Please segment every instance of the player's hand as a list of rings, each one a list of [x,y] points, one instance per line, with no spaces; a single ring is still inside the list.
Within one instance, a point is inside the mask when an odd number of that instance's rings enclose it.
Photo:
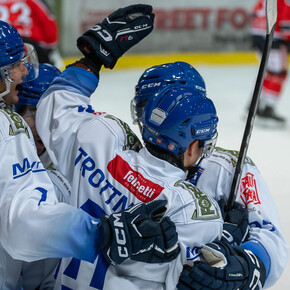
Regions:
[[[235,202],[232,208],[228,211],[223,208],[225,204],[224,200],[219,200],[218,203],[221,209],[223,216],[224,221],[222,237],[221,240],[229,243],[232,245],[239,245],[243,243],[247,237],[249,230],[248,213],[247,209],[240,204]]]
[[[140,4],[132,5],[117,10],[111,14],[105,19],[90,29],[77,39],[77,46],[84,55],[94,61],[101,61],[105,67],[113,69],[118,59],[128,50],[144,38],[153,30],[154,16],[152,12],[152,6]]]
[[[215,289],[222,289],[226,290],[233,289],[247,290],[245,289],[256,290],[261,289],[264,285],[266,277],[266,271],[263,262],[255,255],[251,251],[239,246],[232,246],[227,243],[221,242],[214,243],[210,243],[204,246],[201,251],[207,263],[203,262],[199,262],[192,267],[185,268],[181,274],[179,280],[177,287],[179,290],[198,289],[208,290]]]
[[[114,265],[119,264],[129,258],[140,261],[150,263],[159,263],[168,262],[176,258],[180,251],[177,235],[174,224],[169,217],[163,218],[166,210],[166,201],[158,200],[146,204],[142,203],[136,205],[124,211],[107,216],[101,216],[101,227],[103,230],[103,242],[101,247],[102,253],[108,262]]]

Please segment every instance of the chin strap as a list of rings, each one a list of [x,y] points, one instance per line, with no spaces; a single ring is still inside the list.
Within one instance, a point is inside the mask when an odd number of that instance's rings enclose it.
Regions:
[[[3,99],[1,97],[0,100],[0,108],[5,108],[6,106],[6,105]]]
[[[4,81],[6,86],[6,87],[5,91],[1,92],[0,95],[0,100],[3,100],[3,97],[7,95],[10,91],[10,86],[11,82],[5,78],[2,78],[1,81]]]

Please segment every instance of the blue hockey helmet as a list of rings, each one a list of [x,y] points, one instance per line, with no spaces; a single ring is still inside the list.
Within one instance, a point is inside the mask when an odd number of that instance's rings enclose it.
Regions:
[[[10,85],[13,81],[12,73],[14,69],[17,69],[18,64],[21,63],[25,66],[28,71],[27,76],[23,77],[23,82],[32,80],[38,76],[38,58],[34,48],[31,44],[24,44],[20,35],[16,29],[11,25],[5,22],[0,20],[0,78],[4,79],[6,86],[6,90],[0,93],[0,98],[9,93],[10,89]]]
[[[178,62],[162,64],[163,65],[157,65],[147,69],[145,71],[141,76],[135,88],[135,95],[131,102],[131,114],[134,125],[141,119],[144,109],[145,104],[149,99],[153,98],[156,93],[161,90],[165,87],[169,85],[187,85],[191,86],[193,90],[202,95],[206,96],[206,90],[205,83],[202,77],[194,67],[189,64],[185,62],[178,61]]]
[[[142,119],[143,126],[142,131],[142,136],[144,141],[174,155],[178,155],[184,153],[190,144],[195,140],[200,140],[203,151],[203,156],[206,157],[210,155],[215,145],[217,137],[217,127],[218,119],[215,107],[211,100],[198,92],[190,86],[167,86],[147,102]]]
[[[0,67],[6,66],[6,65],[14,63],[20,60],[24,55],[24,45],[21,37],[17,30],[11,25],[5,22],[0,20]]]
[[[18,86],[18,94],[19,100],[15,107],[16,112],[19,107],[24,105],[28,105],[36,107],[39,100],[42,95],[47,89],[55,77],[60,75],[60,70],[54,66],[50,64],[39,64],[39,76],[35,79],[29,82],[25,82]]]

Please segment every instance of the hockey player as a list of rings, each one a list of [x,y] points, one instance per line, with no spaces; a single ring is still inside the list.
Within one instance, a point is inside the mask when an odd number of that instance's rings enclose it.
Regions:
[[[45,168],[49,166],[51,162],[43,144],[36,130],[35,123],[36,106],[40,97],[46,90],[49,86],[52,80],[61,73],[56,67],[50,64],[39,64],[39,74],[37,78],[31,82],[27,82],[23,83],[17,87],[18,91],[19,91],[18,96],[19,100],[15,107],[15,111],[24,118],[25,121],[29,126],[32,132],[36,147],[37,151],[37,155],[39,156],[41,161]]]
[[[263,83],[259,105],[257,111],[257,117],[256,119],[260,125],[279,128],[285,126],[286,122],[285,118],[276,113],[276,107],[280,99],[287,76],[288,70],[288,53],[290,37],[290,29],[289,25],[290,17],[290,4],[288,0],[277,0],[277,21],[275,27],[275,31],[266,71],[265,78]],[[252,44],[255,49],[261,55],[263,51],[266,34],[266,19],[265,10],[266,0],[258,0],[253,9],[252,30],[251,28]]]
[[[240,255],[247,257],[245,251],[253,253],[261,260],[265,268],[265,288],[271,287],[279,278],[283,271],[288,259],[288,246],[280,228],[279,217],[268,189],[255,164],[247,157],[243,170],[239,193],[236,199],[236,209],[226,214],[229,221],[224,227],[228,232],[228,241],[235,245],[243,243],[236,253],[231,249],[236,257],[230,257],[229,250],[225,247],[220,251],[227,257],[234,260],[234,264],[228,264],[223,270],[215,271],[209,266],[202,264],[192,269],[186,269],[181,277],[179,289],[217,289],[222,286],[226,289],[236,289],[231,281],[226,278],[226,274],[235,271],[234,266],[238,266],[237,259],[241,259]],[[145,117],[147,108],[145,104],[154,97],[156,93],[165,88],[176,84],[187,85],[198,91],[206,96],[206,90],[204,81],[200,74],[189,64],[182,62],[174,62],[150,67],[142,74],[136,86],[135,96],[131,102],[131,112],[134,123],[142,129],[142,115],[145,109]],[[195,164],[187,178],[200,189],[217,200],[227,200],[228,198],[234,173],[238,152],[216,147],[208,158],[202,158],[199,164]],[[241,289],[257,289],[253,286],[249,287],[252,275],[247,276],[246,268],[240,269],[241,277],[235,277],[235,285]],[[241,212],[240,206],[246,207],[249,213],[248,217],[250,228],[249,234],[246,241],[244,236],[247,232],[244,221],[239,216]],[[250,275],[255,264],[251,265],[251,261],[246,258]],[[214,249],[215,245],[210,245],[210,250]],[[240,222],[239,227],[234,225]],[[262,276],[261,272],[261,281],[263,286]],[[277,245],[274,249],[273,244]]]
[[[52,167],[49,157],[36,131],[35,124],[36,105],[40,97],[48,87],[51,82],[60,72],[57,68],[49,64],[39,64],[39,76],[32,81],[23,83],[17,87],[19,101],[16,105],[16,112],[22,116],[25,121],[29,126],[31,130],[39,158],[45,168],[53,184],[59,202],[69,203],[70,189],[70,185],[62,175],[57,170]],[[0,267],[1,269],[0,273],[1,289],[53,289],[54,283],[55,283],[54,274],[56,267],[59,262],[59,259],[55,258],[46,259],[32,262],[26,262],[14,259],[5,251],[0,243],[0,254],[2,258]]]
[[[7,22],[17,29],[25,43],[30,43],[35,47],[38,57],[40,63],[50,63],[62,69],[64,65],[58,50],[58,43],[59,39],[57,22],[54,15],[51,12],[49,8],[44,1],[38,0],[1,0],[0,18],[1,20]]]
[[[145,205],[139,204],[127,211],[123,211],[114,216],[102,217],[102,222],[97,218],[90,215],[83,210],[74,208],[64,203],[59,203],[51,182],[44,168],[37,155],[30,128],[21,117],[9,108],[18,101],[17,90],[17,85],[38,75],[38,65],[37,58],[31,45],[25,45],[16,29],[8,23],[0,21],[0,133],[0,148],[2,167],[0,182],[1,186],[0,207],[0,240],[2,245],[12,258],[27,261],[31,261],[48,258],[73,256],[87,261],[94,262],[99,253],[101,246],[103,255],[111,259],[112,263],[120,263],[132,255],[136,255],[140,252],[150,260],[156,248],[160,251],[158,262],[163,262],[162,253],[168,245],[176,244],[177,239],[173,224],[168,217],[159,222],[165,211],[165,202],[161,201]],[[121,244],[122,249],[126,252],[126,256],[117,249],[122,238],[127,240],[126,246]],[[167,257],[166,261],[171,260],[171,257]]]
[[[172,91],[167,93],[171,96],[172,106],[165,105],[171,113],[164,121],[154,110],[154,121],[165,124],[159,139],[159,128],[150,127],[144,136],[151,149],[141,148],[141,144],[127,124],[111,115],[94,111],[90,105],[90,96],[98,86],[99,72],[101,66],[113,68],[119,57],[129,49],[138,39],[142,39],[147,30],[152,28],[152,7],[145,5],[134,5],[117,10],[78,39],[78,46],[86,57],[68,67],[59,77],[55,78],[51,85],[41,98],[38,104],[36,118],[37,129],[56,168],[71,182],[72,188],[70,204],[77,208],[81,208],[94,216],[111,213],[141,201],[145,203],[153,200],[166,199],[168,203],[167,214],[176,224],[181,252],[177,259],[169,263],[160,265],[145,265],[149,258],[137,259],[133,258],[116,267],[111,267],[100,256],[94,265],[77,259],[62,259],[57,277],[56,288],[89,289],[158,289],[162,287],[169,289],[175,288],[184,263],[193,264],[187,258],[187,253],[191,252],[194,260],[198,259],[196,252],[198,246],[221,237],[222,221],[217,203],[185,180],[187,164],[197,161],[203,153],[209,153],[217,132],[217,118],[215,109],[211,101],[190,88],[182,88],[178,86]],[[181,126],[175,141],[167,144],[166,135],[174,131]],[[194,108],[201,108],[196,116],[192,109],[187,110],[187,106]],[[153,148],[161,153],[156,156],[150,153]],[[198,126],[196,132],[191,131],[191,126]],[[164,150],[164,142],[168,145],[169,151]],[[177,254],[168,249],[168,255]]]

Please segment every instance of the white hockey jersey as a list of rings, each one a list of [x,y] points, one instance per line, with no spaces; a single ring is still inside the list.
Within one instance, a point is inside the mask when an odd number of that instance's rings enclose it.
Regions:
[[[279,217],[275,205],[268,188],[259,171],[253,162],[250,158],[246,158],[242,173],[239,190],[236,201],[244,205],[248,210],[249,214],[250,234],[249,241],[244,246],[258,254],[263,256],[263,260],[270,267],[264,288],[270,287],[278,280],[286,266],[289,254],[289,248],[286,240],[281,231]],[[227,150],[220,148],[215,148],[214,152],[209,158],[203,159],[196,174],[191,181],[194,184],[201,190],[217,200],[222,198],[228,200],[232,181],[237,160],[238,152]],[[261,251],[257,252],[257,240],[265,252],[261,253]]]
[[[57,266],[60,260],[59,258],[53,258],[30,262],[26,262],[14,259],[7,253],[0,243],[0,289],[9,289],[13,290],[30,289],[53,289],[55,282],[54,274]],[[65,178],[54,168],[50,165],[46,170],[53,184],[57,196],[58,202],[62,202],[69,203],[69,199],[71,187]],[[43,165],[52,163],[51,162],[46,151],[39,158]]]
[[[97,255],[96,242],[100,243],[100,230],[96,225],[99,220],[92,217],[82,211],[63,203],[59,203],[51,182],[44,168],[37,155],[30,129],[22,118],[16,113],[8,109],[0,109],[0,145],[1,165],[0,186],[1,190],[0,201],[0,241],[7,252],[15,259],[23,260],[28,262],[45,258],[66,257],[77,255],[81,258],[93,262]]]
[[[198,249],[204,244],[220,238],[222,229],[222,221],[217,203],[190,183],[185,181],[186,174],[180,169],[151,155],[146,149],[136,152],[140,144],[136,137],[127,124],[108,114],[94,112],[89,104],[91,95],[97,87],[98,79],[91,73],[81,68],[69,67],[58,77],[54,81],[39,102],[36,117],[37,130],[46,147],[54,165],[68,180],[72,186],[70,204],[87,212],[96,217],[124,209],[141,201],[146,202],[158,199],[168,200],[166,215],[170,216],[177,229],[181,250],[179,257],[170,263],[158,264],[148,264],[129,260],[116,267],[109,266],[100,255],[94,265],[74,258],[62,260],[57,276],[56,289],[123,289],[157,289],[164,286],[168,289],[174,289],[177,283],[184,264],[191,264],[198,259]]]

